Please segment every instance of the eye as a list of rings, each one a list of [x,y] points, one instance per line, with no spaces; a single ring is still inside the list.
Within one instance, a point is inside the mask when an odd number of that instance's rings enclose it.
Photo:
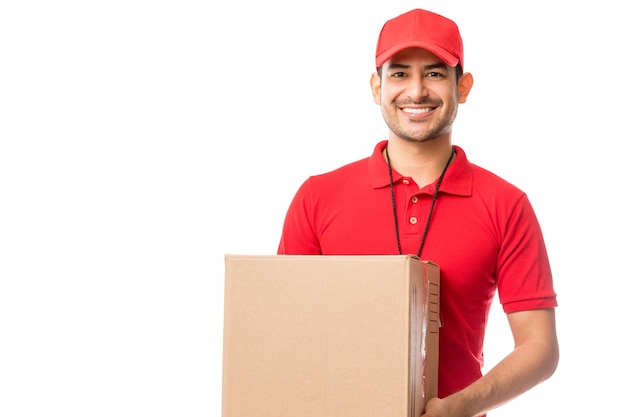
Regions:
[[[434,71],[430,71],[432,72],[426,73],[425,77],[430,78],[437,78],[444,77],[444,74]]]
[[[398,78],[407,77],[408,75],[408,74],[404,72],[398,71],[399,72],[394,72],[390,74],[390,77],[393,78]]]

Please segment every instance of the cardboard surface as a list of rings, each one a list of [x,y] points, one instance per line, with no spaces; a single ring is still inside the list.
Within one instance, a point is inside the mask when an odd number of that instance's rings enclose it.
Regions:
[[[224,337],[222,401],[222,417],[325,417],[342,416],[411,417],[421,415],[426,400],[437,394],[439,312],[439,269],[435,264],[420,260],[413,256],[299,256],[287,255],[265,256],[225,255]]]

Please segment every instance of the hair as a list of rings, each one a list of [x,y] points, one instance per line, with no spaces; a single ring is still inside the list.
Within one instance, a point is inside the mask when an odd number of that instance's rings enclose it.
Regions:
[[[458,82],[460,78],[463,74],[463,70],[460,64],[458,64],[454,67],[457,81]],[[380,66],[377,68],[377,72],[379,76],[382,80],[382,66]]]

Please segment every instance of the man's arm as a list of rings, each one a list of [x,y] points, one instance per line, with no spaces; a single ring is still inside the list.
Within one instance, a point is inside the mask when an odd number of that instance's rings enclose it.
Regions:
[[[435,398],[426,403],[426,412],[422,417],[470,417],[483,414],[515,398],[551,376],[556,369],[559,359],[559,350],[556,332],[554,309],[542,309],[511,313],[507,315],[515,345],[514,350],[501,361],[491,370],[481,378],[462,390],[442,399]]]

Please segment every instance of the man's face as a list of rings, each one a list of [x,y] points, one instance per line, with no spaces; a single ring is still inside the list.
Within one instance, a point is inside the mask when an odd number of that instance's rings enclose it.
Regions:
[[[431,52],[420,48],[410,48],[399,52],[383,64],[381,76],[372,75],[372,90],[376,103],[380,105],[384,119],[393,135],[401,139],[413,142],[421,142],[433,140],[443,135],[449,135],[457,113],[458,104],[465,101],[466,94],[460,94],[454,67],[449,66]]]

